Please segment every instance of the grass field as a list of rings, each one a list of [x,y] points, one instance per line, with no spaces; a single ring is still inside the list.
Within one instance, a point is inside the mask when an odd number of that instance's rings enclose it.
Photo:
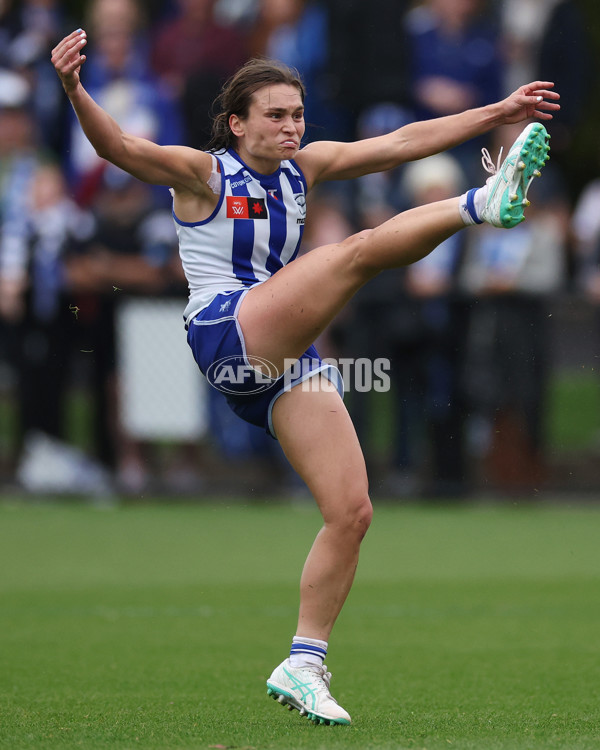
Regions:
[[[298,573],[320,519],[311,506],[232,504],[126,507],[103,510],[74,505],[0,504],[0,748],[210,748],[337,749],[445,748],[598,750],[600,741],[600,509],[509,507],[377,507],[374,524],[366,540],[356,583],[330,644],[328,665],[333,673],[332,692],[354,717],[352,727],[317,727],[266,698],[265,679],[287,651],[295,627]]]

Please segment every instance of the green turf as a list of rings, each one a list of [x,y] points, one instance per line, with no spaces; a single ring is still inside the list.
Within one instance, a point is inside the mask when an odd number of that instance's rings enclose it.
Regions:
[[[221,506],[128,507],[105,510],[74,506],[0,506],[0,748],[275,748],[280,749],[479,748],[487,750],[596,750],[600,745],[600,509],[379,507],[365,544],[356,584],[330,643],[329,667],[333,672],[333,692],[354,717],[352,727],[317,727],[266,698],[265,678],[286,652],[295,626],[297,578],[305,553],[320,520],[311,507],[233,505]]]
[[[588,370],[566,372],[551,380],[548,397],[548,410],[546,415],[548,432],[548,441],[550,449],[558,454],[581,453],[588,449],[596,450],[599,432],[600,396],[600,383],[597,371]]]

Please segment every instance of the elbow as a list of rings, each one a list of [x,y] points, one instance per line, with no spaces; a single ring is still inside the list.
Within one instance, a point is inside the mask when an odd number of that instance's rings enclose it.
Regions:
[[[96,153],[99,158],[106,160],[119,167],[128,171],[125,165],[128,161],[129,151],[125,133],[119,129],[117,133],[111,134],[110,137],[101,139],[93,143],[94,148]]]
[[[95,152],[98,157],[105,160],[109,161],[113,161],[110,156],[110,150],[104,147],[95,147]]]
[[[128,162],[126,158],[126,154],[122,148],[115,147],[114,145],[105,144],[101,145],[95,146],[95,152],[98,157],[106,161],[127,172],[129,172]]]

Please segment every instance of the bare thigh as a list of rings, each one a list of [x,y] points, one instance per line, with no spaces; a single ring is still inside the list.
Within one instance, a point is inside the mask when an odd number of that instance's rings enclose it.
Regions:
[[[323,377],[316,376],[304,384],[296,386],[279,398],[273,407],[273,424],[283,450],[293,467],[304,480],[317,502],[325,522],[339,525],[359,523],[364,512],[370,513],[367,472],[363,455],[354,427],[345,405],[337,390]],[[318,391],[308,389],[319,387]]]
[[[284,360],[298,358],[315,340],[362,285],[376,273],[366,274],[356,264],[352,245],[357,235],[344,242],[316,248],[283,268],[265,282],[251,289],[244,298],[238,314],[238,319],[242,329],[248,354],[266,358],[275,365],[281,373],[284,369]]]
[[[271,361],[281,372],[285,358],[298,358],[327,326],[360,287],[383,270],[413,263],[426,255],[442,242],[464,226],[458,207],[458,199],[449,199],[413,209],[400,214],[374,229],[360,232],[339,243],[320,247],[295,260],[272,276],[269,280],[251,289],[245,297],[239,310],[239,320],[245,339],[248,354],[263,357]]]

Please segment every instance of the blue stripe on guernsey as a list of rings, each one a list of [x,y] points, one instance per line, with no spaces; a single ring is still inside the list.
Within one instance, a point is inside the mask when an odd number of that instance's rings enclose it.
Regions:
[[[253,271],[252,260],[255,238],[255,222],[248,219],[233,219],[234,225],[233,235],[232,264],[234,275],[246,286],[250,286],[258,281]],[[233,196],[250,196],[247,184],[238,179],[242,173],[241,169],[238,174],[230,177],[230,183],[238,183],[231,191]]]
[[[303,235],[304,226],[303,222],[306,214],[306,183],[303,174],[296,167],[294,162],[290,162],[294,167],[294,171],[288,167],[282,167],[281,173],[284,178],[281,182],[282,186],[282,192],[287,206],[288,198],[288,191],[291,195],[291,199],[300,210],[300,203],[304,198],[303,209],[303,216],[299,217],[293,214],[289,217],[292,225],[288,227],[288,233],[292,233],[297,232],[298,239],[291,253],[287,256],[282,252],[281,257],[282,265],[285,265],[296,257],[299,251]]]
[[[265,267],[270,274],[274,273],[282,267],[281,255],[287,235],[287,223],[286,225],[287,214],[285,206],[281,197],[281,183],[277,179],[277,187],[269,189],[267,200],[270,227],[269,246],[269,255],[266,262]]]

